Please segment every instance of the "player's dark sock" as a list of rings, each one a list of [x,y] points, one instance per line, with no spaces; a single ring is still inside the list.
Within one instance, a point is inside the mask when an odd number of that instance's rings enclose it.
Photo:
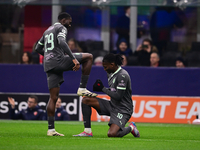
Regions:
[[[131,127],[129,126],[124,128],[123,129],[123,130],[118,131],[118,137],[122,137],[131,132]]]
[[[87,105],[82,103],[82,111],[84,123],[84,127],[87,128],[91,128],[91,107]]]
[[[49,117],[48,118],[48,129],[54,129],[55,128],[54,125],[55,118],[51,116]]]
[[[82,75],[81,78],[80,86],[78,87],[82,88],[86,88],[89,77],[89,75]]]

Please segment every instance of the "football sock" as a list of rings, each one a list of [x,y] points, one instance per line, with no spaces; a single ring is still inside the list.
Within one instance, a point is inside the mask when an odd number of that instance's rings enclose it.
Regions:
[[[119,130],[118,133],[118,137],[122,137],[131,132],[131,127],[129,126],[124,128],[122,129],[124,130]]]
[[[129,126],[131,127],[131,131],[133,131],[133,126]]]
[[[79,90],[86,90],[86,88],[80,88],[79,86]]]
[[[51,116],[49,116],[48,119],[48,129],[54,129],[55,128],[54,125],[55,118]]]
[[[83,130],[87,133],[91,133],[92,132],[91,128],[86,128]]]
[[[91,107],[87,105],[82,103],[82,111],[84,123],[84,127],[87,128],[91,128]]]
[[[89,75],[81,75],[81,79],[80,86],[78,87],[82,88],[86,88],[89,77]]]

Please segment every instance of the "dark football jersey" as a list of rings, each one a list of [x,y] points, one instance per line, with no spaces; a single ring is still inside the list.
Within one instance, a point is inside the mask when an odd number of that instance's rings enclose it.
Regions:
[[[67,29],[62,25],[59,23],[55,23],[55,24],[49,27],[44,33],[42,37],[39,41],[38,44],[43,45],[44,47],[44,59],[43,63],[44,67],[44,71],[46,72],[54,68],[59,65],[62,61],[66,52],[65,51],[67,50],[63,50],[60,46],[58,42],[58,37],[60,36],[64,38],[66,40],[67,33]],[[67,49],[68,52],[73,59],[74,57],[70,49],[69,50]]]
[[[108,89],[103,89],[103,92],[107,93],[111,98],[111,104],[112,108],[116,111],[118,111],[122,113],[126,113],[132,115],[133,111],[132,93],[131,84],[131,80],[129,75],[127,71],[120,67],[119,67],[117,71],[114,73],[110,75],[108,75],[108,84],[110,88]],[[125,91],[123,96],[122,96],[121,100],[115,100],[112,95],[116,94],[117,90],[123,90]],[[113,92],[108,92],[111,91]]]

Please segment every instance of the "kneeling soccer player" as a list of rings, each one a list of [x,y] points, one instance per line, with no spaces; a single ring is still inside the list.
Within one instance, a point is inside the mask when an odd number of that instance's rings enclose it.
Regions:
[[[131,81],[130,77],[127,71],[122,68],[121,67],[123,58],[118,54],[117,55],[113,54],[108,54],[104,56],[103,63],[104,70],[108,73],[108,83],[110,88],[108,88],[104,87],[102,82],[100,81],[102,80],[96,80],[96,81],[93,86],[93,90],[96,91],[101,91],[107,94],[111,99],[110,101],[98,98],[99,97],[84,97],[82,101],[82,111],[84,123],[84,128],[85,126],[84,132],[81,133],[77,135],[72,135],[75,136],[82,136],[91,137],[93,136],[91,128],[91,107],[92,107],[97,110],[98,114],[101,115],[105,115],[110,116],[110,120],[108,125],[110,126],[108,133],[107,132],[108,137],[122,137],[131,132],[132,133],[134,137],[140,137],[140,134],[134,122],[131,122],[128,127],[124,127],[129,120],[130,119],[133,112],[133,104],[131,96],[132,96]]]

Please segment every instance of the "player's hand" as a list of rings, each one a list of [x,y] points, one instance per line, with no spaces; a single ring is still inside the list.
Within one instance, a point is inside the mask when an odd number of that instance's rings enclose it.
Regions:
[[[12,97],[8,97],[8,100],[10,104],[13,109],[15,108],[15,102],[13,98]]]
[[[80,67],[80,64],[77,59],[73,59],[73,63],[76,65],[73,67],[73,71],[78,71]]]
[[[93,91],[103,91],[101,90],[105,87],[104,86],[101,80],[99,79],[97,79],[93,86]]]

